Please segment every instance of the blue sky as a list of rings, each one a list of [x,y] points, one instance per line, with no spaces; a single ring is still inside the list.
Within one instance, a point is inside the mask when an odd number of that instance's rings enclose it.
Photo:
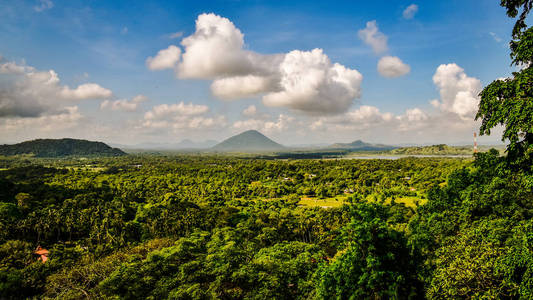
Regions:
[[[0,89],[26,107],[33,105],[47,107],[38,114],[13,113],[23,109],[12,103],[10,112],[0,113],[0,142],[15,142],[29,138],[69,136],[130,144],[142,142],[174,142],[186,138],[195,140],[222,139],[246,129],[258,129],[284,143],[318,143],[362,139],[385,143],[468,142],[477,125],[472,120],[472,111],[458,105],[464,93],[477,94],[479,88],[476,79],[482,87],[497,78],[510,76],[512,71],[507,44],[513,22],[496,1],[360,1],[154,1],[48,1],[0,1],[0,48],[1,62],[32,68],[24,73],[5,72],[0,75]],[[213,13],[218,26],[226,26],[225,19],[244,35],[243,51],[260,55],[277,54],[281,57],[296,49],[305,57],[315,48],[321,49],[332,64],[337,63],[362,75],[362,82],[353,82],[344,95],[335,82],[320,93],[335,89],[335,97],[346,97],[346,101],[327,104],[329,97],[304,99],[288,87],[264,88],[257,93],[229,101],[218,95],[210,87],[215,80],[244,74],[211,73],[200,76],[184,76],[185,71],[177,71],[188,50],[181,43],[183,38],[195,35],[197,18],[204,13]],[[93,83],[113,93],[76,94],[76,98],[53,101],[38,98],[30,99],[20,90],[34,88],[27,74],[52,70],[59,76],[58,90],[66,86],[74,91],[78,85]],[[163,70],[151,70],[146,60],[171,45],[178,47],[181,57]],[[364,42],[358,32],[374,19],[380,34],[386,37],[386,50],[376,53],[370,44]],[[394,69],[394,77],[386,77],[377,70],[378,61],[385,56],[395,57],[410,68],[408,72]],[[215,50],[200,53],[216,61],[227,57]],[[438,66],[456,64],[442,71],[441,87],[434,79]],[[411,5],[417,5],[412,18],[405,18],[402,13]],[[142,94],[146,99],[133,105],[132,98]],[[263,97],[276,92],[276,104]],[[127,107],[112,104],[121,100],[131,104]],[[76,106],[76,112],[65,113],[67,107]],[[243,75],[257,75],[255,69]],[[499,140],[495,135],[485,141]],[[440,105],[429,104],[435,98]],[[298,78],[286,74],[284,78]],[[350,94],[350,87],[358,91]]]

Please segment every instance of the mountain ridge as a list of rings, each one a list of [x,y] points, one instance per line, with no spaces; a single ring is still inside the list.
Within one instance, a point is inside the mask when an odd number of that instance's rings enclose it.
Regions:
[[[102,142],[68,138],[61,139],[37,139],[14,144],[8,144],[0,145],[0,155],[8,156],[21,155],[27,155],[32,154],[36,157],[52,157],[75,156],[118,156],[127,155],[125,152],[117,148],[113,148]]]
[[[387,150],[391,150],[396,148],[398,147],[388,145],[380,144],[375,144],[363,142],[362,140],[355,140],[355,141],[348,143],[336,143],[329,146],[327,148],[336,149],[340,149],[357,150],[366,151]]]

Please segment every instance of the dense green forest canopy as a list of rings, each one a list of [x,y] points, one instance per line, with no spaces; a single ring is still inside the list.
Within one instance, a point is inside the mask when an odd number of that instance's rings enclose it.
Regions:
[[[462,290],[492,288],[489,293],[498,293],[501,286],[483,286],[485,281],[494,282],[506,281],[505,293],[516,296],[528,295],[530,252],[527,237],[530,232],[533,197],[526,175],[498,173],[499,156],[496,151],[478,155],[477,160],[444,158],[409,158],[394,160],[280,160],[244,159],[220,156],[130,156],[111,158],[73,159],[4,158],[0,175],[0,294],[5,298],[43,297],[56,298],[106,298],[116,296],[127,299],[151,298],[330,298],[334,295],[356,295],[361,298],[461,296]],[[457,273],[450,267],[466,260],[454,251],[462,242],[471,247],[470,258],[490,278],[455,278],[456,282],[438,281],[438,277]],[[329,208],[301,204],[303,198],[327,199],[340,195],[347,197],[347,205]],[[458,233],[475,234],[476,230],[496,230],[499,235],[458,240]],[[33,252],[38,244],[50,251],[49,260],[43,264]],[[484,258],[486,248],[496,252]]]
[[[473,146],[451,146],[444,144],[438,144],[440,145],[423,146],[401,147],[403,148],[394,149],[390,151],[391,154],[400,155],[472,155],[474,151]],[[487,151],[492,148],[489,146],[483,146],[479,147],[478,151],[483,152]]]
[[[2,295],[13,297],[45,295],[49,297],[82,297],[86,294],[97,297],[117,295],[127,298],[161,297],[194,298],[306,297],[315,294],[316,279],[315,274],[321,266],[343,251],[347,241],[343,241],[344,228],[357,210],[348,206],[326,209],[299,204],[302,197],[322,199],[343,194],[358,205],[370,205],[367,209],[379,209],[394,232],[404,232],[416,209],[401,203],[402,199],[408,199],[415,203],[426,201],[425,196],[430,187],[443,185],[453,170],[469,166],[472,160],[446,159],[355,160],[312,160],[274,161],[204,156],[128,156],[85,160],[21,159],[4,159],[0,179],[1,190],[0,199],[0,274]],[[50,260],[43,265],[32,252],[38,244],[50,250]]]

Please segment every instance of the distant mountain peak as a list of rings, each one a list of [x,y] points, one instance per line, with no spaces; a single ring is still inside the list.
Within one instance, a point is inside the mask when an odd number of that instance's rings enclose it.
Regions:
[[[363,141],[359,139],[357,140],[356,140],[348,144],[355,145],[364,145],[368,143],[363,142]]]
[[[265,135],[260,132],[256,130],[249,130],[245,131],[237,135],[254,135],[266,137]]]
[[[356,150],[367,151],[371,151],[390,150],[396,148],[396,147],[391,146],[387,145],[377,144],[367,143],[359,139],[349,143],[336,143],[329,146],[328,148],[341,149]]]
[[[214,146],[211,150],[220,151],[253,151],[253,152],[281,150],[285,148],[284,146],[275,142],[258,131],[256,130],[248,130],[241,133],[231,137]]]

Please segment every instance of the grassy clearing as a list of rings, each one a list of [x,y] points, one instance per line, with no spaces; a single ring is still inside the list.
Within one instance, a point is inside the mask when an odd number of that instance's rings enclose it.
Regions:
[[[78,171],[81,170],[86,170],[94,172],[99,172],[107,169],[106,168],[106,167],[91,166],[87,165],[88,166],[70,166],[62,167],[65,169]],[[54,166],[50,166],[48,167],[52,167]]]
[[[417,206],[427,204],[427,199],[422,199],[418,197],[412,197],[406,196],[408,197],[403,197],[395,199],[395,202],[402,203],[403,203],[408,207],[416,208]]]
[[[310,207],[321,207],[323,208],[338,207],[342,206],[347,200],[348,196],[344,195],[340,195],[335,197],[320,199],[316,197],[311,197],[303,196],[299,202],[300,205]],[[428,200],[417,197],[411,196],[405,196],[403,197],[399,197],[394,200],[397,203],[402,203],[408,207],[415,208],[419,205],[424,205]],[[371,196],[367,197],[367,201],[372,202],[376,202],[375,198]],[[385,205],[391,204],[392,198],[390,197],[385,200]]]
[[[425,204],[427,201],[427,199],[422,199],[418,197],[408,196],[403,197],[396,198],[393,200],[397,203],[403,203],[406,207],[416,208],[417,206]],[[392,200],[392,198],[387,198],[387,199],[384,204],[390,204]]]
[[[299,204],[304,206],[313,207],[321,207],[323,208],[338,207],[342,206],[346,201],[348,197],[348,196],[343,195],[339,195],[339,196],[328,198],[320,199],[316,197],[306,197],[308,196],[301,197]]]

